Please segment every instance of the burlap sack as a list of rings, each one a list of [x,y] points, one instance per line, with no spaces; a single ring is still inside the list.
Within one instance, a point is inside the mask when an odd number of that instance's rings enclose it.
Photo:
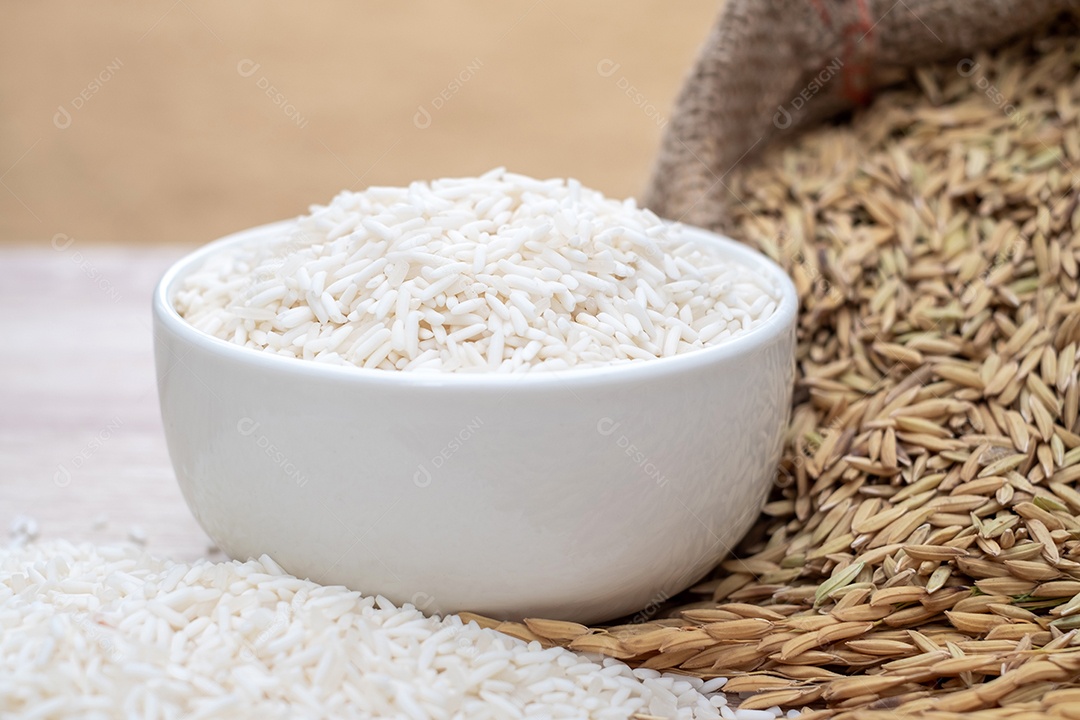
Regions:
[[[1029,31],[1067,11],[1077,12],[1080,0],[727,0],[680,94],[643,203],[663,217],[724,231],[725,205],[738,201],[727,188],[724,177],[741,163],[751,161],[773,138],[846,107],[866,101],[872,88],[906,67],[968,54]]]

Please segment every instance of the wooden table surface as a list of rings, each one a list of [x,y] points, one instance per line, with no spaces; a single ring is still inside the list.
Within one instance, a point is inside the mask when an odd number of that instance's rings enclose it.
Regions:
[[[19,514],[36,519],[42,539],[106,541],[125,539],[136,524],[146,533],[148,550],[183,560],[209,555],[208,539],[191,516],[178,489],[168,457],[157,404],[150,318],[150,295],[159,276],[186,248],[143,249],[81,245],[61,235],[44,244],[0,247],[0,480],[0,531],[6,535]]]

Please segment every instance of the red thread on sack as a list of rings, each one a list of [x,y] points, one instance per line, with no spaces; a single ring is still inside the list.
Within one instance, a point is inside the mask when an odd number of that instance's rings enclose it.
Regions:
[[[844,66],[841,73],[842,91],[845,98],[856,104],[865,104],[869,101],[871,92],[870,80],[871,72],[870,59],[873,41],[872,31],[874,26],[870,19],[869,10],[866,0],[856,0],[860,18],[843,29],[844,50],[843,55]]]
[[[871,68],[869,62],[873,42],[872,31],[874,24],[870,20],[869,8],[866,0],[854,0],[857,7],[859,19],[843,27],[842,36],[843,48],[842,52],[841,91],[843,97],[855,104],[866,104],[870,98],[870,80]],[[826,27],[833,29],[832,21],[824,0],[809,0]]]
[[[826,26],[831,28],[832,25],[828,10],[825,6],[823,0],[810,0],[811,3],[820,15],[823,22]]]

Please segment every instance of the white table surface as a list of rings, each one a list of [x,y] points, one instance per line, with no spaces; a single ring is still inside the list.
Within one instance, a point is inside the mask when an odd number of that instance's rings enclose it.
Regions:
[[[190,514],[179,491],[168,458],[157,404],[150,319],[150,294],[159,276],[186,248],[133,248],[85,246],[61,236],[52,242],[0,247],[0,466],[0,533],[6,536],[18,514],[34,517],[40,529],[40,538],[98,542],[123,540],[136,524],[145,532],[148,550],[183,560],[209,555],[209,541]]]

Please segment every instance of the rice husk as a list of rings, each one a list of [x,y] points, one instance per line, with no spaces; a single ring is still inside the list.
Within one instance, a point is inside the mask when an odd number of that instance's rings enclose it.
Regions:
[[[1080,490],[1077,347],[1080,342],[1078,161],[1080,157],[1080,53],[1074,21],[1063,21],[1052,30],[958,66],[955,61],[918,69],[905,86],[889,90],[847,124],[820,128],[724,180],[735,199],[724,229],[780,262],[796,281],[801,301],[796,399],[775,490],[755,528],[717,573],[646,622],[592,629],[588,636],[530,621],[528,630],[553,644],[582,643],[635,664],[731,679],[726,689],[753,693],[741,708],[810,705],[821,710],[807,717],[1060,717],[1080,716]]]

